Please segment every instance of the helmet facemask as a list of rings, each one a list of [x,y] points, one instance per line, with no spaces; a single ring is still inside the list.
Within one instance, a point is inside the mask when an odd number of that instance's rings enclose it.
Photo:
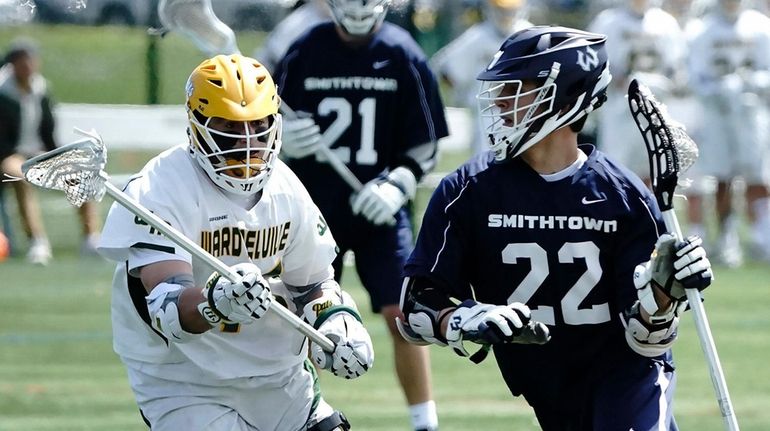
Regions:
[[[525,89],[525,83],[521,80],[495,81],[482,81],[478,96],[480,120],[489,139],[490,149],[494,152],[496,160],[500,161],[517,156],[564,123],[564,115],[554,114],[554,103],[558,87],[554,81],[559,72],[556,64],[550,76],[532,89]]]
[[[374,32],[383,21],[387,13],[391,0],[327,0],[332,12],[334,20],[347,34],[354,36],[366,36]]]
[[[279,134],[281,129],[281,114],[270,115],[260,122],[229,121],[217,118],[207,118],[198,112],[193,112],[190,122],[193,129],[192,139],[194,155],[211,179],[221,187],[228,191],[239,194],[250,195],[262,189],[270,176],[279,151],[281,142]],[[230,127],[224,129],[217,124],[228,123]]]

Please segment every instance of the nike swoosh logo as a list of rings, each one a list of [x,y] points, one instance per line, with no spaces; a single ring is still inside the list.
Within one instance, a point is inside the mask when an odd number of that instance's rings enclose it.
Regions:
[[[602,198],[590,200],[586,197],[583,197],[581,201],[583,205],[588,205],[596,203],[603,202],[607,200],[606,195],[605,197],[602,193]]]
[[[379,61],[375,61],[372,66],[375,69],[379,69],[383,68],[389,64],[391,60],[387,59],[385,60]]]

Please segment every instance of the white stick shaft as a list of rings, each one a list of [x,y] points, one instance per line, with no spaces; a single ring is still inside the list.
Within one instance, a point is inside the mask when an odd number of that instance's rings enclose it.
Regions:
[[[197,244],[179,232],[156,215],[152,213],[108,181],[107,173],[101,172],[101,176],[105,181],[106,193],[119,203],[187,251],[205,262],[226,278],[233,281],[239,278],[228,266],[207,252]],[[324,351],[331,352],[335,349],[333,342],[276,301],[273,300],[269,309],[277,314],[281,318],[321,347]]]
[[[700,292],[696,289],[685,289],[689,306],[693,313],[695,325],[703,352],[706,357],[710,375],[726,430],[731,431],[739,431],[739,428],[723,372],[704,307],[701,298]],[[679,240],[684,238],[674,210],[670,209],[662,213],[667,230]]]

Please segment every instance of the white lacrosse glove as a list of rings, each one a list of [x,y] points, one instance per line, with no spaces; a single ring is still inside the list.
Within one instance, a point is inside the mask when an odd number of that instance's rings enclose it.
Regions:
[[[385,179],[377,178],[366,183],[362,189],[351,197],[351,205],[353,214],[361,214],[375,225],[394,224],[394,216],[416,193],[416,179],[412,171],[404,167],[397,167],[387,175]]]
[[[466,300],[450,315],[446,333],[447,344],[460,356],[470,356],[462,341],[469,341],[481,344],[515,343],[522,344],[543,344],[550,339],[549,331],[546,325],[540,322],[530,322],[531,313],[529,308],[524,304],[516,302],[508,305],[494,305],[481,303],[471,300]]]
[[[641,306],[651,315],[655,314],[658,309],[651,286],[651,282],[657,286],[673,300],[679,302],[686,300],[686,294],[685,289],[693,289],[703,290],[711,284],[713,276],[710,262],[703,247],[701,238],[697,236],[691,236],[678,243],[673,235],[667,233],[660,236],[657,241],[650,260],[636,266],[634,274],[634,281]]]
[[[331,371],[334,375],[348,379],[354,379],[366,373],[373,366],[374,356],[373,345],[370,336],[362,324],[360,316],[351,297],[343,292],[344,303],[340,304],[339,300],[323,297],[315,300],[305,305],[305,316],[314,327],[322,334],[331,340],[335,346],[333,352],[325,352],[315,343],[311,344],[310,354],[312,361],[321,368]],[[313,310],[321,310],[320,313]]]
[[[308,113],[298,112],[299,117],[291,120],[284,119],[282,131],[282,143],[281,152],[285,155],[291,158],[303,158],[316,153],[321,144],[320,141],[321,135],[320,128]]]
[[[198,308],[203,317],[213,325],[223,322],[230,323],[248,324],[261,317],[266,313],[272,302],[272,296],[267,282],[263,277],[258,267],[250,263],[240,263],[230,268],[240,276],[238,280],[233,282],[215,272],[209,278],[203,291],[203,295],[207,298],[207,302],[201,303]]]

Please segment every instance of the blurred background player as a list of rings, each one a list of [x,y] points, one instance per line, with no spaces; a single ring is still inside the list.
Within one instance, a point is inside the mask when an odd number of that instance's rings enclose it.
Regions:
[[[406,318],[405,333],[415,343],[430,343],[451,347],[457,354],[478,360],[473,343],[492,345],[502,376],[513,396],[524,395],[544,431],[585,430],[677,430],[671,407],[676,385],[671,348],[676,339],[685,286],[702,290],[711,283],[711,267],[697,236],[680,242],[664,232],[664,224],[654,196],[637,176],[590,145],[578,145],[578,134],[590,112],[601,106],[610,79],[604,36],[564,27],[534,26],[511,35],[478,78],[482,83],[478,97],[491,151],[476,156],[442,180],[428,204],[416,245],[406,267],[402,306]],[[533,321],[542,329],[546,324],[553,338],[529,338],[523,328]],[[574,61],[589,56],[592,62]]]
[[[684,41],[678,22],[672,15],[653,5],[653,0],[620,0],[618,6],[601,11],[588,26],[589,31],[607,35],[606,47],[613,80],[607,91],[607,102],[597,114],[598,125],[597,144],[602,150],[619,161],[649,183],[649,164],[644,142],[630,113],[626,96],[629,82],[635,77],[648,86],[660,101],[665,103],[677,86],[681,86],[679,72],[683,69]]]
[[[41,62],[36,42],[26,39],[16,39],[11,43],[4,58],[5,65],[0,68],[0,173],[17,178],[22,178],[21,167],[22,163],[32,156],[57,148],[54,136],[55,120],[52,108],[53,104],[46,80],[40,73]],[[18,209],[25,232],[29,240],[27,258],[30,262],[38,264],[47,264],[52,256],[51,248],[45,230],[37,197],[31,185],[24,181],[9,182],[15,190]],[[78,209],[82,227],[83,242],[81,248],[81,255],[94,255],[99,229],[95,205],[89,201]]]
[[[335,235],[340,252],[334,263],[337,280],[342,276],[344,253],[354,251],[356,270],[363,285],[369,292],[373,311],[382,314],[394,344],[395,369],[411,412],[414,428],[432,430],[437,427],[436,407],[432,399],[428,349],[411,345],[398,334],[394,321],[400,314],[398,306],[403,265],[413,246],[412,227],[408,202],[415,197],[417,182],[436,165],[437,141],[448,134],[437,82],[421,49],[405,30],[384,20],[390,4],[389,0],[328,0],[335,22],[320,24],[302,35],[290,48],[277,67],[276,78],[281,96],[288,106],[303,114],[302,118],[285,121],[283,153],[321,211]],[[333,154],[345,163],[363,185],[358,194],[317,154],[321,145],[330,146]]]
[[[254,57],[260,61],[269,71],[274,71],[279,60],[283,58],[291,43],[295,40],[303,33],[321,22],[331,21],[331,13],[325,0],[307,0],[300,6],[278,23],[265,39],[261,47],[255,52]]]
[[[745,204],[754,256],[763,261],[770,261],[770,202],[768,188],[770,182],[769,151],[770,129],[768,107],[770,92],[770,20],[758,11],[746,9],[740,0],[718,0],[700,21],[689,26],[688,64],[690,89],[698,100],[701,127],[697,133],[700,152],[697,171],[716,178],[717,184],[715,203],[719,230],[715,258],[724,264],[734,267],[742,264],[743,256],[738,227],[738,216],[733,208],[735,179],[741,177],[745,183]]]
[[[336,344],[331,354],[312,344],[309,355],[318,366],[346,379],[359,377],[372,366],[374,355],[371,341],[353,301],[333,279],[336,244],[319,211],[291,170],[279,158],[282,124],[276,87],[267,69],[255,60],[237,54],[206,59],[192,71],[185,87],[189,143],[178,145],[153,158],[125,187],[125,193],[241,275],[233,282],[215,273],[205,264],[117,203],[111,207],[98,250],[116,263],[112,293],[112,320],[114,347],[127,369],[129,381],[144,419],[153,431],[205,430],[222,431],[349,430],[347,420],[322,399],[314,367],[309,363],[307,338],[268,309],[278,301],[302,317]]]
[[[471,145],[472,153],[477,153],[487,149],[483,132],[478,122],[478,104],[476,98],[479,83],[474,78],[488,63],[500,45],[510,34],[532,25],[527,19],[527,9],[526,0],[484,0],[483,21],[473,25],[454,40],[435,54],[431,59],[431,65],[436,73],[452,91],[452,106],[466,107],[472,116],[474,128]]]

